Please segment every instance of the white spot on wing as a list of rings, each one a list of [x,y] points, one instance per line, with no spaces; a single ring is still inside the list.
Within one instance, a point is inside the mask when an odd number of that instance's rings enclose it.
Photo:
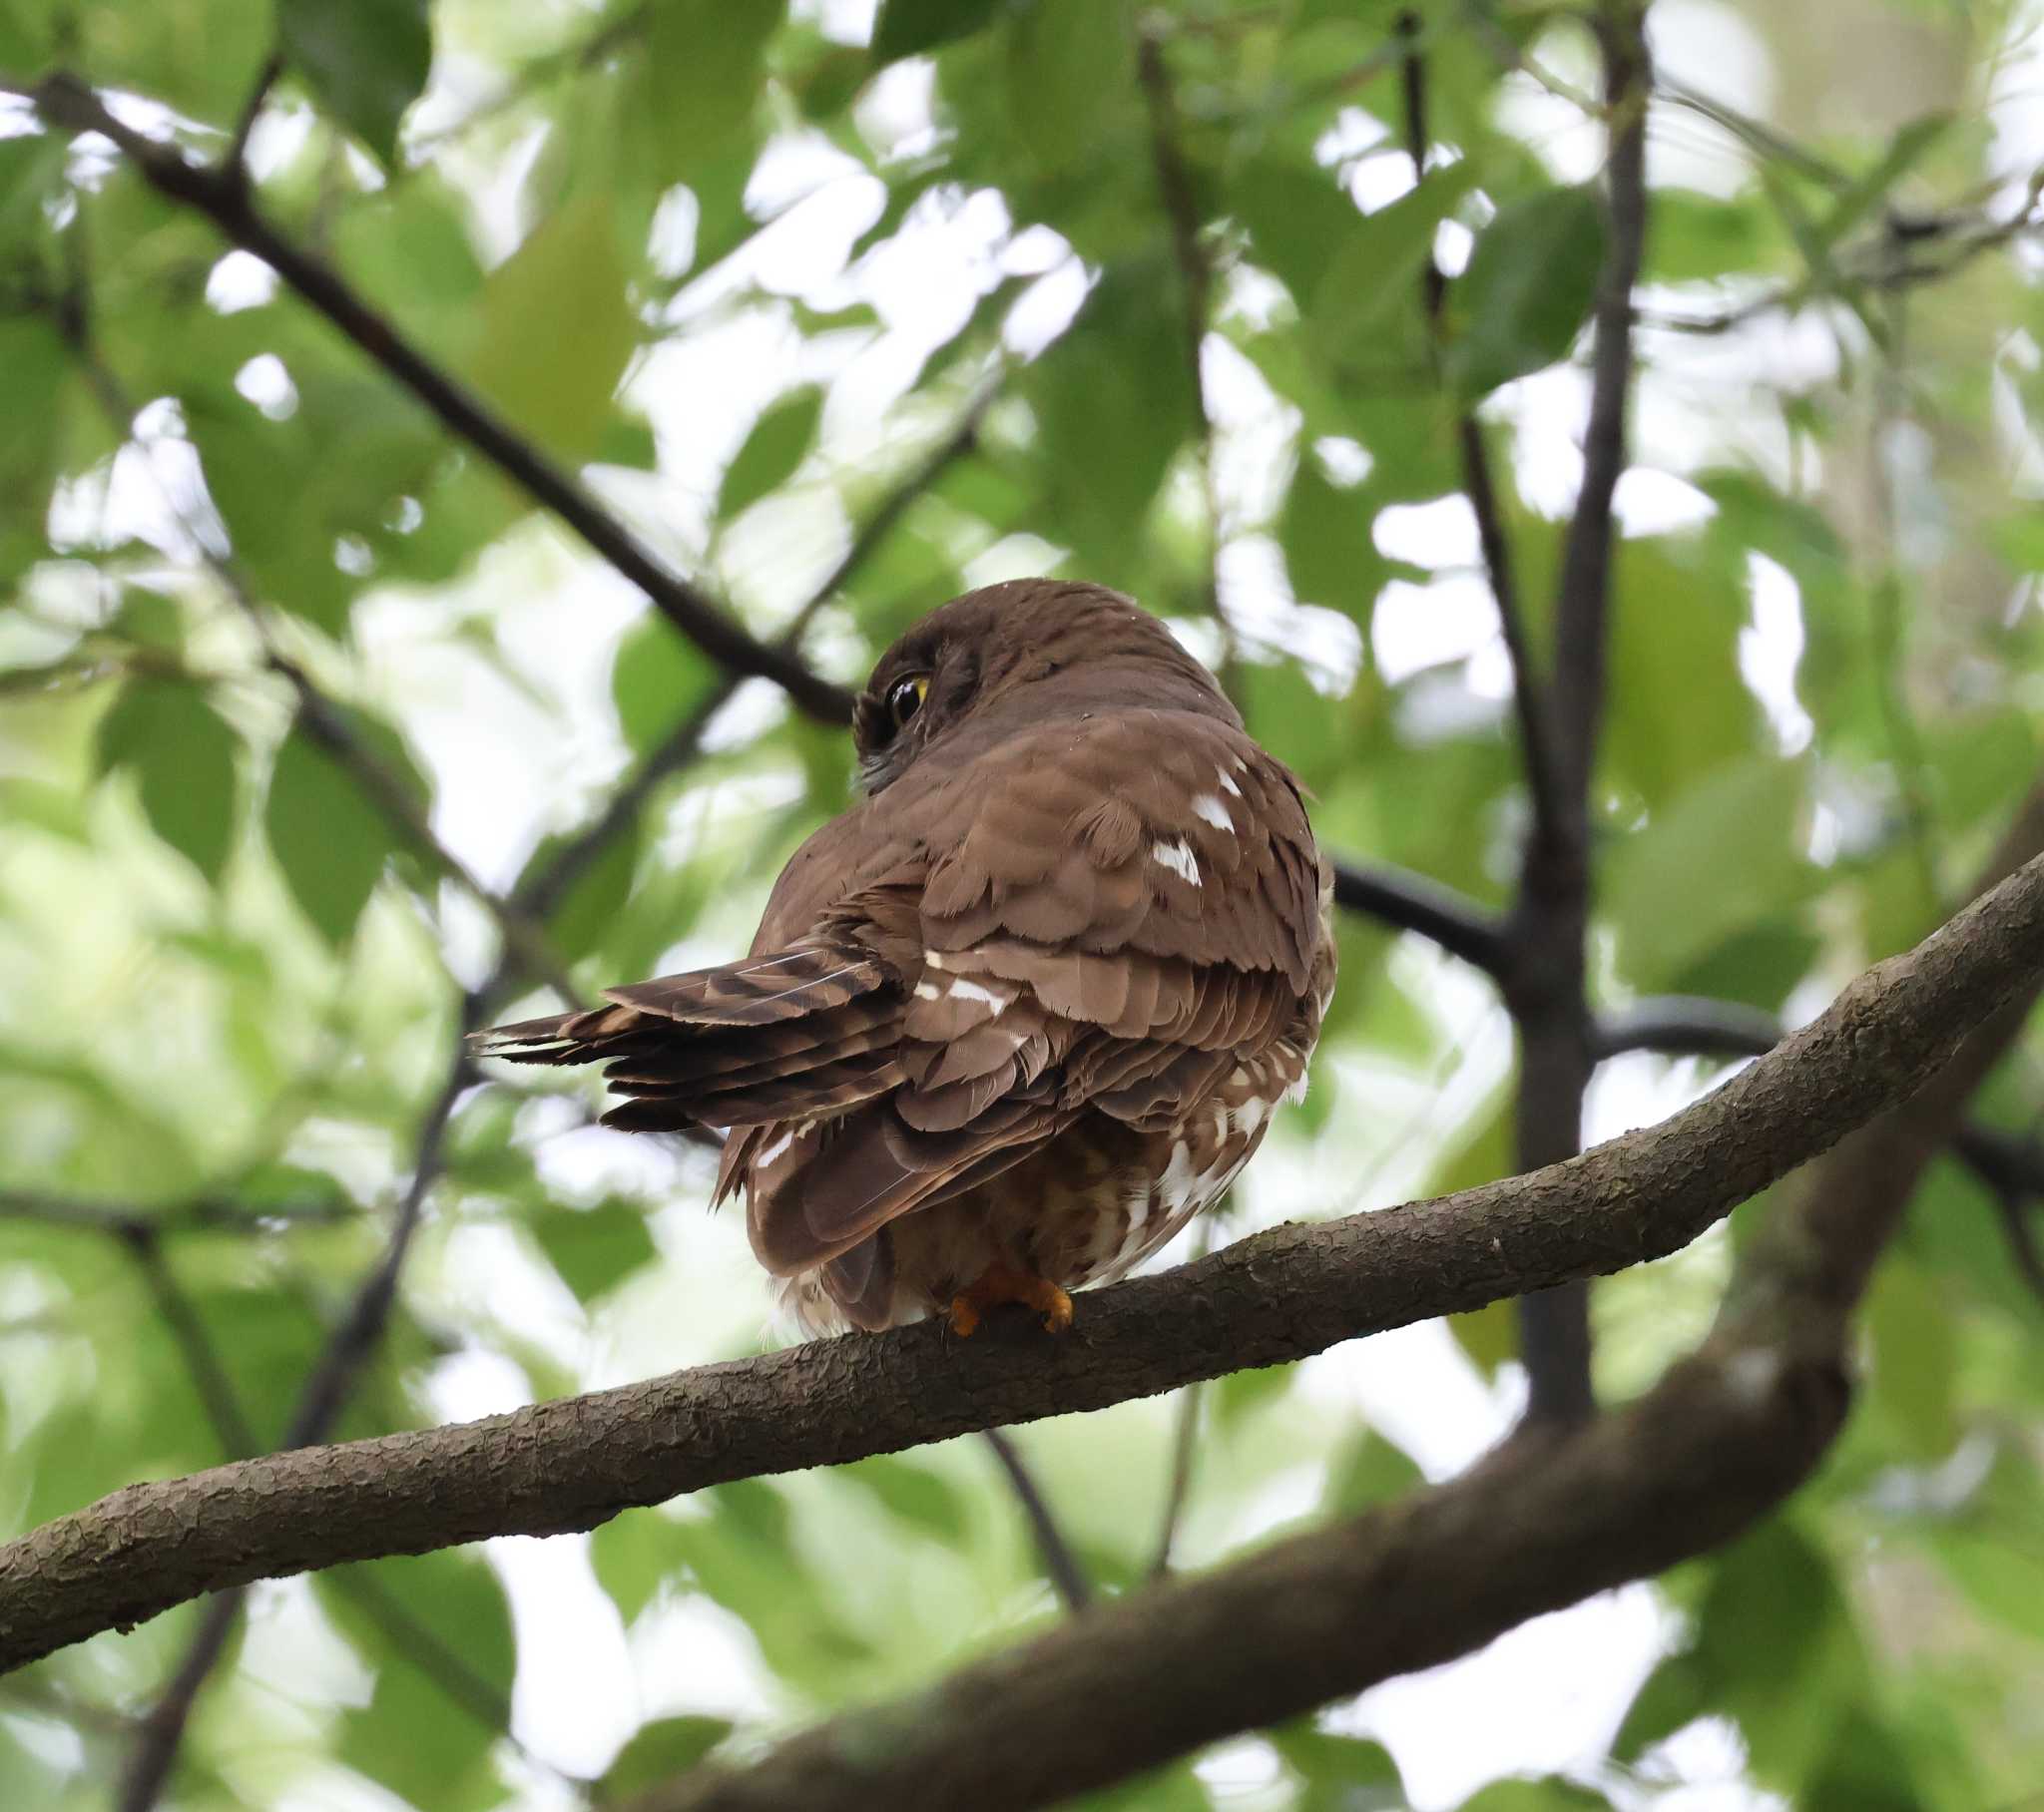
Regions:
[[[926,949],[923,954],[925,963],[928,968],[934,971],[943,972],[945,965],[941,953]]]
[[[1176,873],[1191,886],[1200,887],[1202,883],[1196,856],[1190,845],[1182,838],[1173,843],[1157,842],[1153,844],[1152,856],[1155,861]]]
[[[998,994],[976,983],[961,978],[952,980],[949,990],[951,998],[985,1005],[991,1008],[996,1018],[1012,1003],[1012,997]]]
[[[1191,808],[1195,815],[1216,828],[1234,834],[1235,828],[1229,809],[1222,799],[1212,794],[1199,794],[1192,799]]]
[[[759,1154],[755,1168],[764,1169],[769,1166],[787,1151],[791,1144],[794,1136],[791,1129]]]
[[[1260,1128],[1270,1112],[1269,1104],[1260,1097],[1250,1097],[1234,1109],[1231,1119],[1234,1130],[1241,1133],[1253,1133]]]
[[[916,998],[929,1001],[934,1001],[940,998],[940,991],[934,984],[927,982],[918,982],[915,986],[913,991]]]
[[[1226,792],[1237,797],[1243,796],[1240,788],[1230,771],[1225,768],[1217,768],[1219,783]]]

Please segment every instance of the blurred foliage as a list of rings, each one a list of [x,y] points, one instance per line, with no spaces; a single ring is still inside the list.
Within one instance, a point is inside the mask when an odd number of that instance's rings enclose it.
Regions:
[[[226,156],[273,46],[283,67],[246,141],[256,206],[766,638],[801,621],[808,657],[847,681],[916,614],[973,582],[1054,569],[1130,588],[1228,673],[1254,731],[1302,773],[1326,842],[1503,903],[1525,818],[1501,657],[1454,450],[1458,410],[1477,407],[1541,667],[1587,382],[1579,344],[1603,241],[1593,43],[1567,8],[1426,0],[1408,41],[1424,55],[1434,168],[1412,187],[1394,7],[1311,0],[0,0],[0,73],[76,69],[196,159]],[[269,1444],[384,1239],[472,989],[515,1011],[489,917],[295,707],[281,653],[477,876],[523,902],[582,990],[738,950],[786,851],[847,796],[844,741],[717,674],[356,347],[93,137],[69,142],[0,107],[0,1510],[11,1533],[135,1480],[198,1470],[248,1438]],[[2040,720],[2039,335],[2033,11],[1841,0],[1813,9],[1690,6],[1659,14],[1635,472],[1623,486],[1597,825],[1593,974],[1603,1002],[1688,992],[1795,1015],[1935,922],[2034,776]],[[1612,1804],[1757,1804],[1977,1811],[2044,1793],[2044,1339],[1991,1196],[1941,1164],[1865,1316],[1868,1389],[1841,1449],[1788,1516],[1665,1581],[1666,1640],[1632,1661],[1578,1649],[1576,1691],[1601,1705],[1568,1765],[1465,1743],[1480,1707],[1418,1726],[1375,1698],[1126,1785],[1099,1806],[1368,1808],[1415,1799],[1504,1812]],[[1054,1613],[1020,1517],[983,1448],[963,1443],[805,1478],[744,1483],[605,1525],[511,1617],[512,1555],[449,1553],[265,1588],[196,1714],[173,1788],[178,1806],[603,1804],[808,1714],[904,1689]],[[463,1095],[392,1322],[335,1433],[400,1429],[759,1347],[767,1296],[698,1154],[593,1131],[590,1090]],[[1352,923],[1312,1099],[1283,1123],[1238,1205],[1248,1224],[1480,1181],[1507,1166],[1509,1036],[1483,988],[1411,939]],[[1181,1556],[1208,1563],[1291,1520],[1391,1500],[1501,1427],[1514,1395],[1510,1317],[1488,1310],[1403,1383],[1353,1353],[1228,1382],[1206,1404]],[[191,1607],[0,1680],[0,1805],[97,1807],[197,1621]],[[1026,1443],[1081,1559],[1108,1589],[1144,1577],[1171,1461],[1169,1412],[1137,1404],[1029,1431]],[[1717,1237],[1599,1293],[1603,1384],[1634,1390],[1707,1325],[1728,1243]],[[1662,1112],[1713,1072],[1632,1058],[1610,1071],[1609,1124]],[[2033,1051],[1994,1083],[1982,1113],[2019,1132],[2044,1108]],[[181,1327],[135,1249],[83,1204],[150,1221]],[[999,391],[970,446],[903,490],[987,385]],[[653,759],[637,810],[580,844],[614,786]],[[1430,255],[1456,273],[1436,338],[1420,283]],[[663,756],[679,726],[720,702],[695,760]],[[1173,223],[1162,166],[1199,216]]]

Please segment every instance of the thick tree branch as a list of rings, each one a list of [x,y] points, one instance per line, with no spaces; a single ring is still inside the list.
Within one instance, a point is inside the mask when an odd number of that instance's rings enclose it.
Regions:
[[[1011,1321],[968,1343],[946,1342],[932,1325],[823,1341],[455,1426],[264,1457],[182,1479],[137,1485],[0,1548],[0,1666],[15,1666],[102,1629],[126,1626],[200,1593],[263,1577],[514,1533],[543,1534],[593,1527],[622,1510],[729,1480],[834,1463],[1051,1415],[1095,1409],[1241,1369],[1296,1359],[1352,1337],[1640,1262],[1678,1249],[1745,1199],[1923,1083],[1964,1035],[2044,970],[2044,860],[2037,861],[1916,948],[1855,980],[1825,1013],[1682,1114],[1560,1164],[1427,1203],[1258,1233],[1195,1265],[1088,1294],[1074,1330],[1052,1341]]]
[[[1279,1543],[1217,1573],[1137,1593],[961,1671],[913,1701],[840,1717],[795,1739],[744,1774],[704,1770],[640,1802],[633,1812],[845,1812],[898,1802],[933,1812],[1020,1812],[1117,1781],[1226,1735],[1282,1722],[1313,1705],[1457,1656],[1522,1620],[1667,1567],[1731,1538],[1798,1484],[1836,1431],[1847,1396],[1834,1349],[1813,1320],[1781,1350],[1735,1346],[1685,1363],[1640,1404],[1564,1438],[1536,1432],[1455,1481],[1373,1515]]]
[[[447,429],[487,458],[599,552],[710,658],[731,673],[773,680],[806,713],[829,724],[849,722],[850,696],[790,654],[759,642],[698,589],[676,575],[576,480],[516,432],[484,402],[432,362],[329,267],[283,238],[257,214],[243,182],[230,173],[192,163],[174,146],[157,142],[119,120],[85,82],[67,73],[49,75],[29,93],[40,113],[54,125],[70,131],[98,133],[112,141],[158,193],[205,216],[229,240],[266,262],[288,286],[421,402]]]
[[[1515,1125],[1517,1162],[1523,1170],[1560,1159],[1579,1147],[1583,1096],[1593,1069],[1585,976],[1590,887],[1591,782],[1604,700],[1614,493],[1626,459],[1626,422],[1633,366],[1632,293],[1642,259],[1647,204],[1644,163],[1649,71],[1641,22],[1630,0],[1611,0],[1598,20],[1611,139],[1608,163],[1608,242],[1594,310],[1594,362],[1582,481],[1565,541],[1556,610],[1556,644],[1544,713],[1553,787],[1547,812],[1534,812],[1509,931],[1513,959],[1503,984],[1520,1042]],[[1528,1420],[1564,1423],[1580,1420],[1594,1410],[1587,1287],[1576,1285],[1530,1297],[1520,1305],[1521,1352],[1529,1380]]]
[[[804,1733],[750,1770],[705,1769],[641,1800],[635,1812],[740,1812],[795,1804],[820,1812],[907,1800],[936,1812],[1020,1812],[1119,1780],[1218,1738],[1281,1721],[1333,1698],[1468,1651],[1520,1621],[1717,1547],[1773,1508],[1808,1474],[1840,1427],[1850,1397],[1843,1352],[1848,1316],[1922,1172],[1970,1098],[2022,1029],[2044,977],[2037,970],[1967,1035],[1917,1094],[1853,1132],[1802,1175],[1791,1201],[1759,1229],[1711,1338],[1638,1403],[1572,1433],[1539,1426],[1451,1484],[1279,1545],[1193,1582],[1123,1598],[1088,1621],[964,1668],[911,1702],[843,1716]],[[2004,838],[1984,885],[2044,847],[2044,790]],[[1159,1669],[1156,1654],[1188,1662]]]

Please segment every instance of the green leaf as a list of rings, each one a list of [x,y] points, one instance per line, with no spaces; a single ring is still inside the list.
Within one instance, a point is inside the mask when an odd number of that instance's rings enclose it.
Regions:
[[[871,1494],[894,1518],[954,1546],[965,1542],[971,1527],[969,1508],[953,1485],[938,1471],[894,1456],[878,1456],[841,1469],[835,1476]]]
[[[1228,191],[1231,208],[1250,231],[1252,258],[1280,279],[1302,305],[1314,298],[1331,256],[1362,218],[1332,173],[1318,167],[1268,155],[1248,163],[1233,180]]]
[[[187,856],[212,884],[219,884],[232,844],[235,823],[237,738],[193,683],[145,678],[132,681],[100,724],[99,756],[103,768],[129,768],[137,775],[143,808],[155,833]]]
[[[982,30],[1002,9],[1007,0],[882,0],[872,39],[872,55],[876,65],[919,54]]]
[[[1302,1720],[1265,1733],[1297,1780],[1299,1793],[1291,1803],[1292,1812],[1403,1812],[1408,1803],[1394,1759],[1380,1743],[1317,1729],[1309,1720]]]
[[[624,1800],[671,1782],[700,1763],[736,1727],[727,1719],[705,1716],[680,1715],[657,1719],[642,1726],[621,1751],[597,1785],[599,1800]]]
[[[410,1804],[443,1812],[480,1812],[502,1801],[490,1754],[504,1734],[516,1662],[510,1610],[495,1575],[476,1551],[452,1551],[332,1570],[312,1577],[321,1606],[376,1671],[370,1703],[342,1712],[339,1757]],[[426,1651],[436,1649],[500,1701],[497,1710],[487,1710],[472,1692],[454,1697]]]
[[[530,1224],[533,1235],[560,1276],[579,1301],[586,1303],[610,1290],[654,1257],[656,1250],[644,1211],[625,1201],[611,1200],[586,1209],[555,1208],[540,1212]]]
[[[700,160],[720,149],[749,118],[761,99],[764,53],[785,11],[781,0],[653,0],[646,36],[648,91],[667,174],[693,181]]]
[[[1698,1615],[1697,1662],[1709,1684],[1710,1710],[1737,1719],[1758,1777],[1790,1795],[1831,1744],[1839,1720],[1864,1687],[1865,1660],[1840,1586],[1824,1555],[1794,1527],[1779,1519],[1742,1540],[1719,1560]]]
[[[1005,60],[1011,120],[1040,171],[1065,172],[1093,158],[1102,138],[1128,117],[1128,101],[1134,92],[1134,36],[1124,0],[1036,0],[1015,19],[1013,43]]]
[[[1378,551],[1371,536],[1378,501],[1366,486],[1339,488],[1327,478],[1316,456],[1302,447],[1295,475],[1286,495],[1279,533],[1289,576],[1298,598],[1338,610],[1366,630],[1377,594],[1391,574],[1390,565]]]
[[[1475,399],[1516,378],[1538,371],[1566,354],[1589,313],[1603,256],[1605,231],[1601,205],[1589,189],[1562,187],[1506,204],[1477,239],[1467,268],[1450,290],[1457,331],[1447,358],[1450,379],[1463,398]]]
[[[1935,1462],[1950,1454],[1962,1433],[1955,1405],[1955,1374],[1959,1345],[1952,1315],[1935,1280],[1898,1254],[1878,1267],[1865,1313],[1873,1350],[1872,1396],[1899,1435],[1909,1456],[1924,1463]]]
[[[1366,1430],[1337,1450],[1329,1466],[1321,1507],[1323,1517],[1343,1517],[1406,1496],[1425,1482],[1419,1468],[1406,1454],[1374,1430]]]
[[[789,480],[814,442],[822,401],[819,390],[807,386],[775,402],[761,415],[725,473],[718,497],[717,514],[720,521],[728,521]]]
[[[1418,322],[1421,272],[1432,253],[1437,230],[1471,186],[1472,176],[1465,162],[1430,173],[1412,192],[1364,217],[1351,212],[1311,297],[1302,297],[1307,337],[1324,358],[1373,368],[1385,362],[1384,327],[1388,316],[1402,309]]]
[[[643,831],[638,822],[609,839],[598,855],[577,877],[550,916],[548,926],[549,939],[563,960],[572,964],[593,953],[615,927],[634,890],[642,849]],[[558,849],[563,839],[554,839],[536,852],[533,870],[535,874]]]
[[[2007,1541],[1984,1529],[1960,1527],[1937,1532],[1932,1545],[1942,1566],[1973,1607],[1994,1621],[2035,1641],[2044,1644],[2044,1557],[2035,1552],[2027,1531]]]
[[[1106,269],[1070,330],[1028,370],[1024,388],[1039,425],[1039,465],[1052,497],[1046,518],[1075,550],[1086,576],[1110,584],[1137,585],[1145,519],[1174,456],[1195,430],[1194,397],[1182,352],[1184,325],[1176,273],[1162,256]],[[1115,422],[1115,433],[1103,433],[1102,423]]]
[[[1748,271],[1762,265],[1780,241],[1773,219],[1760,197],[1749,192],[1729,200],[1690,189],[1657,186],[1654,192],[1652,222],[1643,273],[1644,280],[1667,282],[1693,281]]]
[[[347,941],[392,852],[392,839],[383,819],[365,797],[360,784],[299,726],[292,726],[277,754],[264,811],[264,825],[269,844],[297,905],[326,940],[337,947]]]
[[[428,0],[277,0],[276,21],[283,54],[323,101],[387,167],[395,163],[397,134],[403,114],[425,87],[432,58]]]
[[[613,393],[638,341],[638,322],[630,301],[609,196],[593,193],[576,196],[539,224],[514,253],[489,274],[482,293],[480,335],[469,376],[516,424],[554,454],[571,458],[587,454],[596,445],[611,411]]]
[[[651,611],[621,638],[612,662],[611,693],[625,740],[636,753],[644,756],[665,741],[709,695],[720,675],[704,655],[665,618]]]
[[[1459,1812],[1580,1812],[1595,1808],[1607,1812],[1612,1803],[1601,1793],[1557,1777],[1538,1779],[1516,1778],[1493,1782],[1463,1802]]]
[[[1748,622],[1744,550],[1731,541],[1674,538],[1623,542],[1616,552],[1610,637],[1610,710],[1603,757],[1618,776],[1656,810],[1716,769],[1745,757],[1763,745],[1762,713],[1738,666],[1740,641]]]
[[[1799,764],[1758,757],[1722,769],[1691,788],[1610,853],[1600,898],[1620,938],[1620,962],[1628,978],[1643,991],[1665,990],[1683,970],[1734,933],[1772,917],[1803,892],[1812,878],[1797,838],[1807,780]]]
[[[616,1604],[620,1615],[629,1625],[665,1587],[685,1572],[677,1523],[655,1510],[629,1510],[598,1527],[590,1537],[590,1563],[599,1585]]]

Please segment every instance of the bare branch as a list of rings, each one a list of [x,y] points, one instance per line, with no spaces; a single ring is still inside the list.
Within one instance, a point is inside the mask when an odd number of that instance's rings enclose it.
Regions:
[[[328,1224],[358,1218],[362,1210],[347,1202],[244,1204],[220,1197],[206,1196],[160,1205],[124,1202],[31,1189],[0,1189],[0,1219],[35,1220],[130,1238],[197,1230],[259,1234],[292,1224]]]
[[[759,642],[700,590],[676,575],[577,481],[506,424],[489,406],[433,363],[327,265],[283,239],[256,212],[242,186],[212,169],[193,164],[175,147],[154,141],[116,118],[88,85],[68,73],[47,76],[31,93],[38,109],[50,122],[67,130],[96,132],[111,140],[159,193],[206,216],[228,239],[265,261],[285,283],[422,403],[448,430],[490,460],[602,555],[719,666],[739,675],[764,677],[782,686],[800,709],[823,722],[849,721],[850,696],[789,654]]]
[[[1137,72],[1149,120],[1152,163],[1179,269],[1184,312],[1181,348],[1195,421],[1199,473],[1206,526],[1205,607],[1219,625],[1223,642],[1221,673],[1224,688],[1232,691],[1237,664],[1236,638],[1220,597],[1221,507],[1214,461],[1214,425],[1205,377],[1204,344],[1212,316],[1213,266],[1202,238],[1203,213],[1181,140],[1181,120],[1159,27],[1148,21],[1137,32]]]
[[[258,1578],[508,1534],[585,1530],[626,1509],[729,1480],[821,1465],[1146,1396],[1227,1372],[1292,1360],[1355,1336],[1634,1264],[1678,1249],[1740,1202],[1924,1083],[1966,1034],[2044,970],[2044,860],[2038,860],[1913,950],[1858,977],[1825,1013],[1682,1114],[1555,1166],[1423,1204],[1260,1232],[1195,1265],[1088,1293],[1074,1329],[1053,1341],[1025,1329],[948,1344],[931,1325],[820,1342],[535,1407],[477,1423],[267,1456],[183,1479],[136,1485],[0,1548],[0,1667],[15,1666],[104,1628],[129,1625],[193,1596]]]
[[[1743,1004],[1698,997],[1662,996],[1646,999],[1628,1009],[1602,1018],[1591,1033],[1591,1056],[1598,1062],[1636,1051],[1737,1058],[1762,1055],[1779,1043],[1783,1030],[1773,1014]]]
[[[1482,428],[1472,407],[1456,409],[1456,427],[1464,489],[1478,528],[1479,546],[1513,672],[1513,696],[1530,799],[1536,819],[1550,819],[1563,807],[1557,795],[1542,680],[1530,653],[1509,548]],[[1417,13],[1406,10],[1398,19],[1405,143],[1416,184],[1425,179],[1430,142],[1423,23]],[[1448,281],[1429,250],[1420,271],[1422,303],[1432,334],[1436,379],[1440,376]]]
[[[1201,1579],[1122,1598],[1087,1621],[965,1667],[913,1701],[835,1718],[798,1736],[750,1770],[703,1769],[641,1800],[635,1812],[740,1812],[791,1804],[826,1812],[907,1800],[933,1811],[1024,1812],[1121,1779],[1219,1738],[1278,1722],[1330,1699],[1469,1651],[1526,1618],[1720,1546],[1798,1486],[1836,1435],[1850,1401],[1843,1345],[1849,1316],[1924,1167],[2026,1021],[2044,975],[2034,971],[1960,1042],[1914,1096],[1853,1132],[1804,1174],[1793,1200],[1758,1230],[1712,1337],[1637,1404],[1569,1433],[1539,1426],[1449,1484],[1377,1512],[1281,1543]],[[2044,808],[2019,817],[1989,869],[1990,882],[2044,844]],[[1198,1664],[1157,1668],[1155,1655],[1198,1656]]]
[[[1174,1420],[1171,1467],[1158,1539],[1148,1577],[1159,1580],[1170,1575],[1180,1527],[1189,1500],[1197,1458],[1204,1387],[1196,1382],[1180,1392]],[[1192,1256],[1195,1261],[1208,1256],[1214,1235],[1215,1215],[1201,1217]]]
[[[250,140],[273,89],[283,72],[284,60],[281,51],[273,51],[263,64],[241,111],[220,167],[222,178],[240,190],[246,198],[251,182],[247,159]]]
[[[1633,365],[1632,296],[1643,252],[1647,206],[1644,160],[1649,71],[1640,18],[1629,0],[1611,0],[1598,19],[1611,138],[1608,166],[1608,242],[1594,309],[1595,350],[1582,482],[1565,539],[1556,612],[1556,645],[1545,708],[1554,789],[1548,812],[1534,814],[1510,928],[1513,961],[1503,988],[1521,1039],[1515,1121],[1517,1162],[1522,1169],[1560,1160],[1579,1147],[1583,1095],[1592,1071],[1584,969],[1589,903],[1590,784],[1604,703],[1614,493],[1626,460],[1626,422]],[[1530,1297],[1520,1305],[1521,1354],[1529,1379],[1528,1422],[1581,1420],[1594,1410],[1587,1288],[1579,1285]]]
[[[1092,1596],[1090,1584],[1038,1484],[1014,1442],[999,1429],[989,1429],[984,1434],[1027,1520],[1043,1568],[1068,1612],[1085,1610]]]
[[[1499,916],[1443,884],[1391,865],[1336,862],[1334,897],[1340,906],[1426,937],[1442,949],[1496,978],[1506,967],[1504,924]]]
[[[223,1452],[232,1459],[255,1452],[256,1447],[231,1379],[199,1312],[173,1274],[154,1229],[145,1226],[128,1229],[128,1241],[152,1298],[178,1346]]]
[[[303,1450],[325,1439],[383,1331],[426,1196],[441,1167],[445,1135],[456,1100],[473,1077],[464,1042],[456,1040],[454,1061],[420,1128],[410,1183],[400,1204],[380,1261],[364,1279],[303,1387],[279,1451]],[[149,1812],[166,1785],[193,1707],[223,1653],[238,1618],[246,1578],[215,1597],[170,1684],[142,1720],[118,1795],[119,1812]],[[479,1003],[472,995],[464,1004],[462,1033],[480,1022]]]

